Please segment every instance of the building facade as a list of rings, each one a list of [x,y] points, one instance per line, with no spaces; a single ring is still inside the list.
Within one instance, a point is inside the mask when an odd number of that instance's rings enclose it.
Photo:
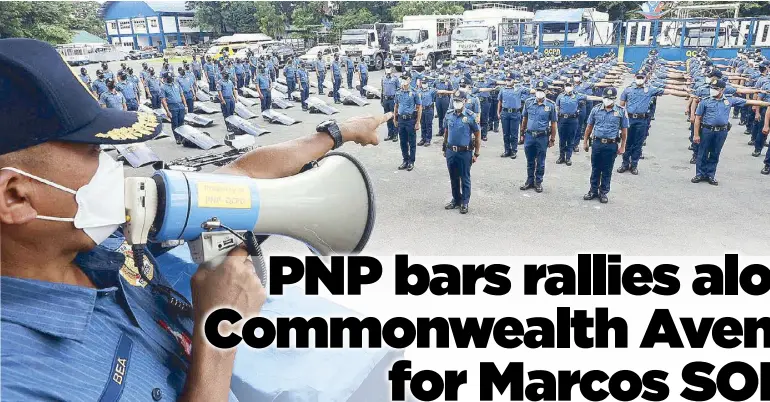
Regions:
[[[155,46],[162,50],[169,47],[201,43],[209,40],[210,34],[202,31],[195,23],[193,12],[185,9],[185,1],[108,1],[103,4],[101,13],[105,22],[106,37],[109,43],[122,46],[126,48],[140,49],[147,46]]]

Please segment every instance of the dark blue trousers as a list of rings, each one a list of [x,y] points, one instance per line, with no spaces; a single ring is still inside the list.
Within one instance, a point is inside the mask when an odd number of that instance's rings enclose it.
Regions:
[[[324,88],[325,74],[318,74],[317,76],[317,80],[318,94],[324,94]]]
[[[236,86],[238,90],[244,86],[244,74],[236,74]]]
[[[699,143],[695,143],[693,142],[694,136],[694,122],[691,122],[690,127],[690,134],[689,138],[692,146],[693,157],[697,158],[698,154],[698,150],[700,145]]]
[[[573,142],[579,127],[579,120],[577,116],[573,118],[560,118],[558,121],[559,146],[560,156],[570,161],[573,151]]]
[[[271,97],[271,91],[267,88],[260,88],[260,90],[263,96],[260,100],[261,102],[261,111],[271,109],[272,98]]]
[[[494,95],[490,97],[490,104],[488,122],[488,130],[495,131],[499,126],[499,121],[497,113],[498,105],[498,98]]]
[[[765,107],[761,107],[759,112],[761,117],[759,121],[754,120],[752,138],[754,142],[754,147],[756,152],[761,152],[764,147],[765,136],[762,132],[765,122],[765,115],[767,108]],[[751,117],[754,119],[754,116]]]
[[[649,122],[647,118],[640,119],[638,118],[629,118],[629,127],[627,131],[628,135],[625,152],[623,155],[623,166],[630,167],[636,167],[642,153],[642,147],[647,135],[649,127],[648,124]]]
[[[541,135],[537,137],[533,136],[529,131],[525,135],[524,149],[527,160],[527,183],[534,183],[532,184],[542,183],[545,169],[545,162],[548,145],[548,135]]]
[[[421,139],[426,142],[430,143],[432,139],[434,112],[434,107],[429,107],[427,108],[423,108],[420,125],[421,125]]]
[[[607,194],[610,190],[611,178],[618,149],[618,143],[608,144],[603,144],[598,139],[594,139],[592,146],[591,163],[590,192],[597,194]]]
[[[403,162],[410,163],[414,163],[416,154],[416,134],[415,130],[416,118],[402,119],[399,116],[398,129]]]
[[[296,81],[292,78],[293,79],[288,79],[287,77],[287,85],[289,98],[291,99],[291,95],[296,89]]]
[[[185,92],[184,94],[187,107],[187,111],[190,113],[194,113],[194,97],[193,92]]]
[[[472,151],[465,151],[457,152],[447,149],[446,154],[447,165],[449,173],[453,201],[457,204],[466,205],[469,203],[471,192],[471,181],[470,172],[472,161]]]
[[[382,104],[384,113],[393,112],[394,108],[395,101],[392,96],[388,99],[383,94],[383,99]],[[387,123],[388,133],[388,138],[396,136],[397,132],[393,119],[388,119]]]
[[[196,81],[200,80],[202,75],[200,70],[193,70],[193,73]]]
[[[337,102],[341,101],[340,95],[339,94],[339,90],[341,86],[342,80],[342,79],[341,75],[333,75],[333,98],[335,102]]]
[[[490,102],[488,98],[479,98],[480,104],[480,114],[479,125],[482,137],[485,138],[487,137],[488,129],[488,122],[490,110]]]
[[[698,151],[698,157],[696,163],[696,176],[704,177],[715,178],[716,171],[722,149],[728,134],[728,131],[713,131],[702,127],[700,145]]]
[[[579,114],[578,119],[578,129],[575,137],[571,145],[573,148],[579,146],[585,132],[586,126],[587,117],[586,108],[582,107]]]
[[[169,111],[171,114],[171,121],[172,131],[178,127],[184,124],[185,109],[183,103],[169,103],[168,106]],[[175,139],[181,138],[174,132]]]
[[[360,89],[360,94],[363,98],[364,97],[366,96],[366,92],[363,87],[367,85],[368,85],[368,75],[366,74],[361,74],[360,83],[361,88]]]
[[[209,91],[213,92],[216,91],[216,83],[213,77],[210,77],[208,81]]]
[[[156,93],[150,92],[151,98],[151,104],[153,109],[157,109],[161,107],[160,94],[161,93]]]
[[[309,97],[310,90],[309,83],[302,82],[301,85],[301,99],[302,109],[304,110],[308,109],[307,100]]]
[[[256,81],[257,78],[256,69],[255,67],[249,67],[251,77],[253,81]]]
[[[507,112],[503,111],[501,114],[501,120],[503,133],[504,151],[507,152],[517,152],[519,128],[521,121],[521,114],[516,112]]]
[[[352,82],[353,84],[353,80],[354,70],[352,69],[347,69],[347,73],[346,77],[347,79],[347,83],[348,89],[352,89],[353,87]]]
[[[224,103],[221,103],[220,105],[223,116],[223,118],[226,118],[234,114],[234,110],[235,106],[233,98],[224,98]]]
[[[439,136],[445,135],[444,119],[449,108],[449,99],[448,95],[439,95],[436,99],[436,110],[438,118],[438,130]]]
[[[136,99],[126,99],[126,104],[128,112],[129,111],[137,111],[138,109],[138,100]]]

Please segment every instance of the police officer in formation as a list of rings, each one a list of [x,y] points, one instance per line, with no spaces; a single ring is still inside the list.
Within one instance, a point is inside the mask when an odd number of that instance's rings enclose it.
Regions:
[[[407,74],[402,74],[400,82],[400,90],[396,93],[394,107],[394,114],[393,116],[394,124],[398,131],[401,144],[402,163],[397,169],[410,171],[413,170],[416,157],[416,130],[420,130],[420,123],[422,116],[422,100],[421,96],[410,88],[410,83],[411,77]]]
[[[323,59],[322,52],[318,52],[317,56],[317,60],[314,61],[314,66],[316,73],[318,93],[320,95],[324,95],[324,84],[326,71],[327,67],[326,63]]]
[[[546,99],[546,91],[548,87],[545,81],[538,81],[535,87],[535,97],[526,99],[523,111],[522,129],[519,142],[524,144],[527,161],[527,180],[519,189],[523,191],[533,188],[540,194],[543,190],[542,184],[545,171],[546,150],[554,145],[557,129],[556,106],[551,100]]]
[[[185,102],[186,108],[188,113],[194,113],[194,101],[196,94],[197,89],[195,84],[195,80],[192,74],[188,74],[188,70],[180,67],[178,70],[178,75],[176,78],[176,82],[182,90],[183,96],[185,98]]]
[[[335,53],[331,66],[332,78],[333,94],[334,104],[340,104],[341,100],[339,92],[342,82],[340,57],[338,53]]]
[[[517,156],[518,144],[517,135],[521,121],[522,115],[522,107],[524,100],[530,97],[531,89],[527,87],[519,85],[515,87],[513,74],[506,79],[506,86],[499,91],[498,100],[498,107],[496,113],[498,115],[502,125],[504,150],[500,156],[504,158],[508,157],[515,160]]]
[[[441,71],[438,75],[438,77],[434,82],[432,87],[436,89],[436,109],[438,120],[438,129],[437,136],[443,136],[445,131],[444,123],[445,119],[443,118],[449,110],[450,103],[449,100],[451,95],[447,92],[451,92],[454,90],[448,76],[445,71]]]
[[[106,79],[102,70],[97,70],[96,75],[97,79],[92,81],[91,87],[92,91],[97,98],[100,98],[102,93],[106,92],[108,88],[106,84],[107,77]]]
[[[381,103],[384,113],[393,112],[395,103],[395,97],[399,89],[399,80],[392,72],[392,65],[386,65],[385,69],[385,73],[381,80]],[[387,126],[388,134],[384,141],[389,141],[397,142],[399,137],[395,123],[395,115],[393,119],[388,121]]]
[[[201,63],[198,58],[197,55],[193,55],[192,58],[191,67],[194,77],[196,81],[200,80],[202,76],[202,67]]]
[[[113,79],[114,81],[114,74],[110,69],[109,71],[108,63],[102,61],[101,66],[101,70],[105,80],[108,79]]]
[[[587,120],[587,125],[584,137],[584,150],[588,153],[589,145],[589,139],[593,137],[592,145],[591,162],[590,188],[588,193],[584,196],[584,200],[591,200],[598,197],[601,203],[607,203],[609,200],[607,195],[610,190],[612,172],[617,155],[624,155],[629,123],[626,110],[622,107],[616,104],[617,90],[611,86],[603,90],[602,104],[595,106],[591,111]]]
[[[83,84],[86,85],[87,88],[91,88],[91,79],[88,73],[87,69],[82,67],[80,70],[80,73],[78,77]]]
[[[212,59],[207,55],[206,62],[203,67],[203,68],[210,93],[216,91],[216,86],[219,79],[219,69]]]
[[[146,92],[148,95],[148,97],[151,101],[151,105],[153,109],[157,109],[161,107],[161,83],[159,79],[155,76],[155,72],[153,67],[148,68],[148,73],[146,81]]]
[[[123,110],[123,111],[127,110],[125,98],[123,96],[120,92],[116,90],[116,85],[113,79],[107,79],[105,83],[107,90],[101,93],[99,97],[99,102],[104,108],[113,109]]]
[[[421,139],[417,144],[417,146],[430,146],[432,139],[432,131],[437,91],[435,88],[430,87],[428,82],[421,82],[421,87],[418,91],[420,98],[421,96],[422,116],[420,121],[421,133]]]
[[[366,92],[364,86],[368,85],[368,68],[367,63],[360,59],[357,66],[357,72],[359,80],[360,88],[359,88],[361,97],[366,97]]]
[[[144,92],[140,89],[144,87],[141,85],[140,78],[135,75],[134,72],[133,68],[129,67],[127,70],[127,80],[131,82],[136,90],[137,94],[137,99],[139,99],[141,94]]]
[[[297,75],[295,65],[292,58],[288,58],[288,59],[284,67],[283,73],[285,78],[286,78],[286,82],[289,94],[293,93],[297,88]]]
[[[255,87],[260,97],[260,101],[261,111],[269,110],[272,106],[272,85],[269,68],[263,62],[259,62],[256,70],[257,74],[255,78],[256,82]]]
[[[217,83],[216,88],[220,102],[221,111],[224,119],[234,114],[235,103],[238,99],[237,91],[232,81],[230,80],[229,73],[226,71],[221,74],[221,77]],[[228,131],[232,130],[228,125]]]
[[[481,132],[476,121],[476,115],[465,107],[467,101],[465,92],[457,91],[453,96],[452,111],[448,112],[444,118],[445,135],[442,148],[447,162],[451,186],[452,200],[444,206],[447,210],[460,208],[460,214],[467,214],[469,210],[468,206],[471,194],[471,178],[470,174],[471,166],[480,155]]]
[[[297,86],[300,88],[300,92],[302,108],[303,111],[308,111],[309,108],[307,102],[310,92],[310,87],[309,76],[307,71],[305,62],[303,60],[295,71],[296,81]]]
[[[118,82],[115,86],[115,89],[123,96],[127,111],[137,111],[139,105],[138,101],[139,93],[138,89],[133,82],[129,80],[125,72],[120,72],[118,75]]]
[[[345,61],[346,75],[347,85],[349,90],[353,90],[353,77],[355,69],[355,61],[351,56],[346,54]]]
[[[184,117],[186,113],[187,106],[183,91],[179,84],[175,80],[171,74],[167,73],[164,76],[164,81],[161,87],[160,95],[162,104],[171,123],[172,131],[184,124]],[[181,144],[183,138],[174,132],[174,134],[177,144]]]
[[[565,85],[564,92],[558,95],[556,99],[558,118],[559,148],[559,157],[555,164],[565,164],[569,166],[573,165],[571,159],[573,150],[576,144],[574,142],[580,127],[579,120],[580,110],[580,101],[585,102],[587,99],[586,95],[574,92],[574,82],[569,82]]]

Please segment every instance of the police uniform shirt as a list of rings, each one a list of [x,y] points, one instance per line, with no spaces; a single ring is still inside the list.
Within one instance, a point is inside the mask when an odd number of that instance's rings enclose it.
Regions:
[[[148,88],[151,93],[155,94],[159,94],[160,90],[161,84],[159,79],[152,76],[148,78],[147,83]]]
[[[544,131],[548,130],[551,122],[555,122],[557,120],[556,116],[555,105],[552,101],[545,99],[543,100],[542,104],[538,104],[536,99],[531,97],[526,100],[523,112],[523,116],[527,116],[527,130],[534,131]]]
[[[361,75],[367,75],[368,71],[368,68],[365,62],[359,62],[358,67],[358,71],[359,71]]]
[[[142,80],[146,83],[149,78],[149,72],[146,70],[142,70],[139,75]]]
[[[296,71],[293,65],[291,64],[287,64],[284,68],[284,73],[287,79],[287,81],[296,81]]]
[[[113,73],[109,70],[103,70],[103,75],[105,80],[112,79],[114,79],[114,73]]]
[[[579,105],[581,101],[585,101],[586,99],[585,95],[581,94],[575,93],[573,88],[573,92],[571,94],[563,93],[559,94],[556,100],[556,104],[558,108],[558,113],[561,115],[565,114],[572,115],[578,113]]]
[[[89,74],[81,74],[78,76],[81,81],[82,82],[87,85],[90,85],[91,81],[91,78],[87,75]]]
[[[334,60],[333,62],[332,60],[331,66],[332,74],[336,77],[337,77],[341,76],[341,73],[340,64],[338,60]]]
[[[459,89],[460,82],[461,78],[459,75],[459,74],[450,78],[450,82],[452,87],[452,90],[455,91]]]
[[[628,113],[637,114],[644,114],[648,113],[653,97],[663,95],[664,91],[661,89],[656,87],[646,86],[640,87],[635,84],[624,89],[620,96],[620,100],[626,102],[625,107]]]
[[[399,79],[394,76],[389,77],[385,76],[382,79],[382,87],[383,91],[382,96],[395,96],[399,88]]]
[[[346,65],[347,70],[351,71],[354,70],[354,63],[352,59],[352,58],[349,57],[345,59]]]
[[[136,90],[138,91],[140,84],[140,82],[139,77],[136,76],[132,74],[127,76],[128,80],[129,81],[134,84]]]
[[[209,63],[204,64],[204,70],[209,78],[215,78],[215,72],[216,68],[214,64],[214,63],[209,62]]]
[[[123,81],[125,82],[120,82],[116,84],[116,88],[123,96],[127,100],[133,100],[137,99],[136,88],[132,82],[128,81]]]
[[[442,80],[444,81],[439,80],[435,80],[433,83],[433,89],[445,91],[454,90],[453,86],[449,80]]]
[[[225,71],[227,71],[229,75],[230,80],[234,83],[236,83],[236,79],[237,79],[235,72],[235,67],[231,66],[232,67],[228,67]]]
[[[123,95],[119,92],[114,92],[108,91],[101,94],[99,98],[100,104],[110,109],[118,109],[122,110],[125,99]]]
[[[465,109],[459,114],[454,110],[447,113],[444,119],[444,126],[448,130],[447,145],[450,146],[470,146],[473,134],[479,130],[475,115],[474,113]]]
[[[306,85],[309,81],[308,80],[308,76],[307,71],[303,70],[305,69],[299,68],[301,69],[296,70],[296,75],[301,83]]]
[[[423,74],[420,73],[415,71],[411,71],[411,81],[410,85],[413,89],[417,89],[417,81],[419,80],[423,81]]]
[[[273,59],[268,59],[265,64],[266,64],[266,69],[274,70],[276,65],[277,65],[277,61],[273,61],[274,57]]]
[[[241,75],[244,73],[244,69],[241,63],[235,63],[233,68],[233,72],[237,75]]]
[[[593,134],[596,138],[615,139],[619,136],[619,130],[623,128],[629,128],[629,123],[627,113],[621,106],[614,105],[609,111],[601,104],[594,107],[588,117],[586,124],[593,125]]]
[[[466,92],[465,109],[472,112],[477,115],[480,114],[480,110],[481,110],[479,98],[470,92]],[[453,96],[450,103],[454,101]]]
[[[185,74],[184,76],[180,75],[176,80],[176,81],[182,90],[185,94],[193,94],[193,86],[195,81],[193,76],[190,74]]]
[[[248,61],[251,67],[256,68],[257,68],[259,62],[257,57],[254,55],[253,55],[248,58]]]
[[[161,98],[165,98],[168,104],[182,104],[182,99],[181,88],[177,83],[174,82],[170,83],[164,83],[161,88]]]
[[[217,91],[222,93],[223,98],[229,99],[234,97],[233,93],[234,89],[233,83],[228,80],[220,79],[216,86]]]
[[[491,93],[487,91],[483,92],[479,89],[488,88],[485,82],[477,81],[474,84],[473,88],[473,92],[477,97],[482,98],[485,100],[489,100],[490,96],[491,98]]]
[[[395,101],[398,106],[398,115],[410,115],[416,112],[417,106],[422,106],[422,100],[420,95],[416,92],[410,89],[411,90],[399,90],[396,95]]]
[[[422,89],[418,90],[421,98],[421,104],[425,107],[432,107],[436,99],[436,90],[430,87],[426,89]]]
[[[709,97],[701,100],[696,109],[696,115],[701,117],[701,123],[706,125],[715,126],[723,126],[728,124],[730,113],[730,109],[734,106],[740,107],[746,104],[746,99],[729,96],[723,96],[719,98]]]
[[[194,72],[200,72],[201,70],[201,64],[198,60],[194,60],[191,64],[191,67]]]
[[[498,96],[498,101],[502,101],[502,109],[521,109],[521,105],[523,100],[530,96],[530,92],[529,88],[522,87],[518,86],[519,87],[506,87],[501,90]]]
[[[323,60],[319,59],[315,61],[314,66],[316,70],[320,75],[324,75],[326,70],[326,64]]]

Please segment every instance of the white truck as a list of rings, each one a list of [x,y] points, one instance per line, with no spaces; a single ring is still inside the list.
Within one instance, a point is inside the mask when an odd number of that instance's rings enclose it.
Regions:
[[[564,44],[566,32],[566,45],[570,47],[582,47],[594,45],[605,45],[612,44],[614,39],[613,24],[609,20],[609,14],[597,11],[592,8],[579,8],[577,9],[555,9],[539,10],[535,13],[534,22],[542,23],[541,41],[543,46],[560,46]]]
[[[401,71],[401,55],[406,52],[412,65],[417,68],[429,65],[433,68],[443,60],[451,58],[451,50],[450,41],[452,30],[462,22],[462,15],[418,15],[416,16],[404,16],[402,27],[393,29],[391,37],[390,47],[393,63],[397,70]]]
[[[501,37],[500,26],[518,22],[531,22],[535,14],[524,7],[490,3],[474,4],[474,9],[463,12],[462,24],[453,30],[451,39],[451,53],[453,57],[469,57],[475,55],[480,48],[486,55],[489,49],[498,49]]]
[[[351,29],[343,30],[340,39],[340,52],[355,59],[360,59],[367,63],[371,70],[381,70],[384,66],[384,62],[388,53],[388,40],[393,29],[402,25],[398,24],[374,23],[376,24],[365,24],[356,29]]]

